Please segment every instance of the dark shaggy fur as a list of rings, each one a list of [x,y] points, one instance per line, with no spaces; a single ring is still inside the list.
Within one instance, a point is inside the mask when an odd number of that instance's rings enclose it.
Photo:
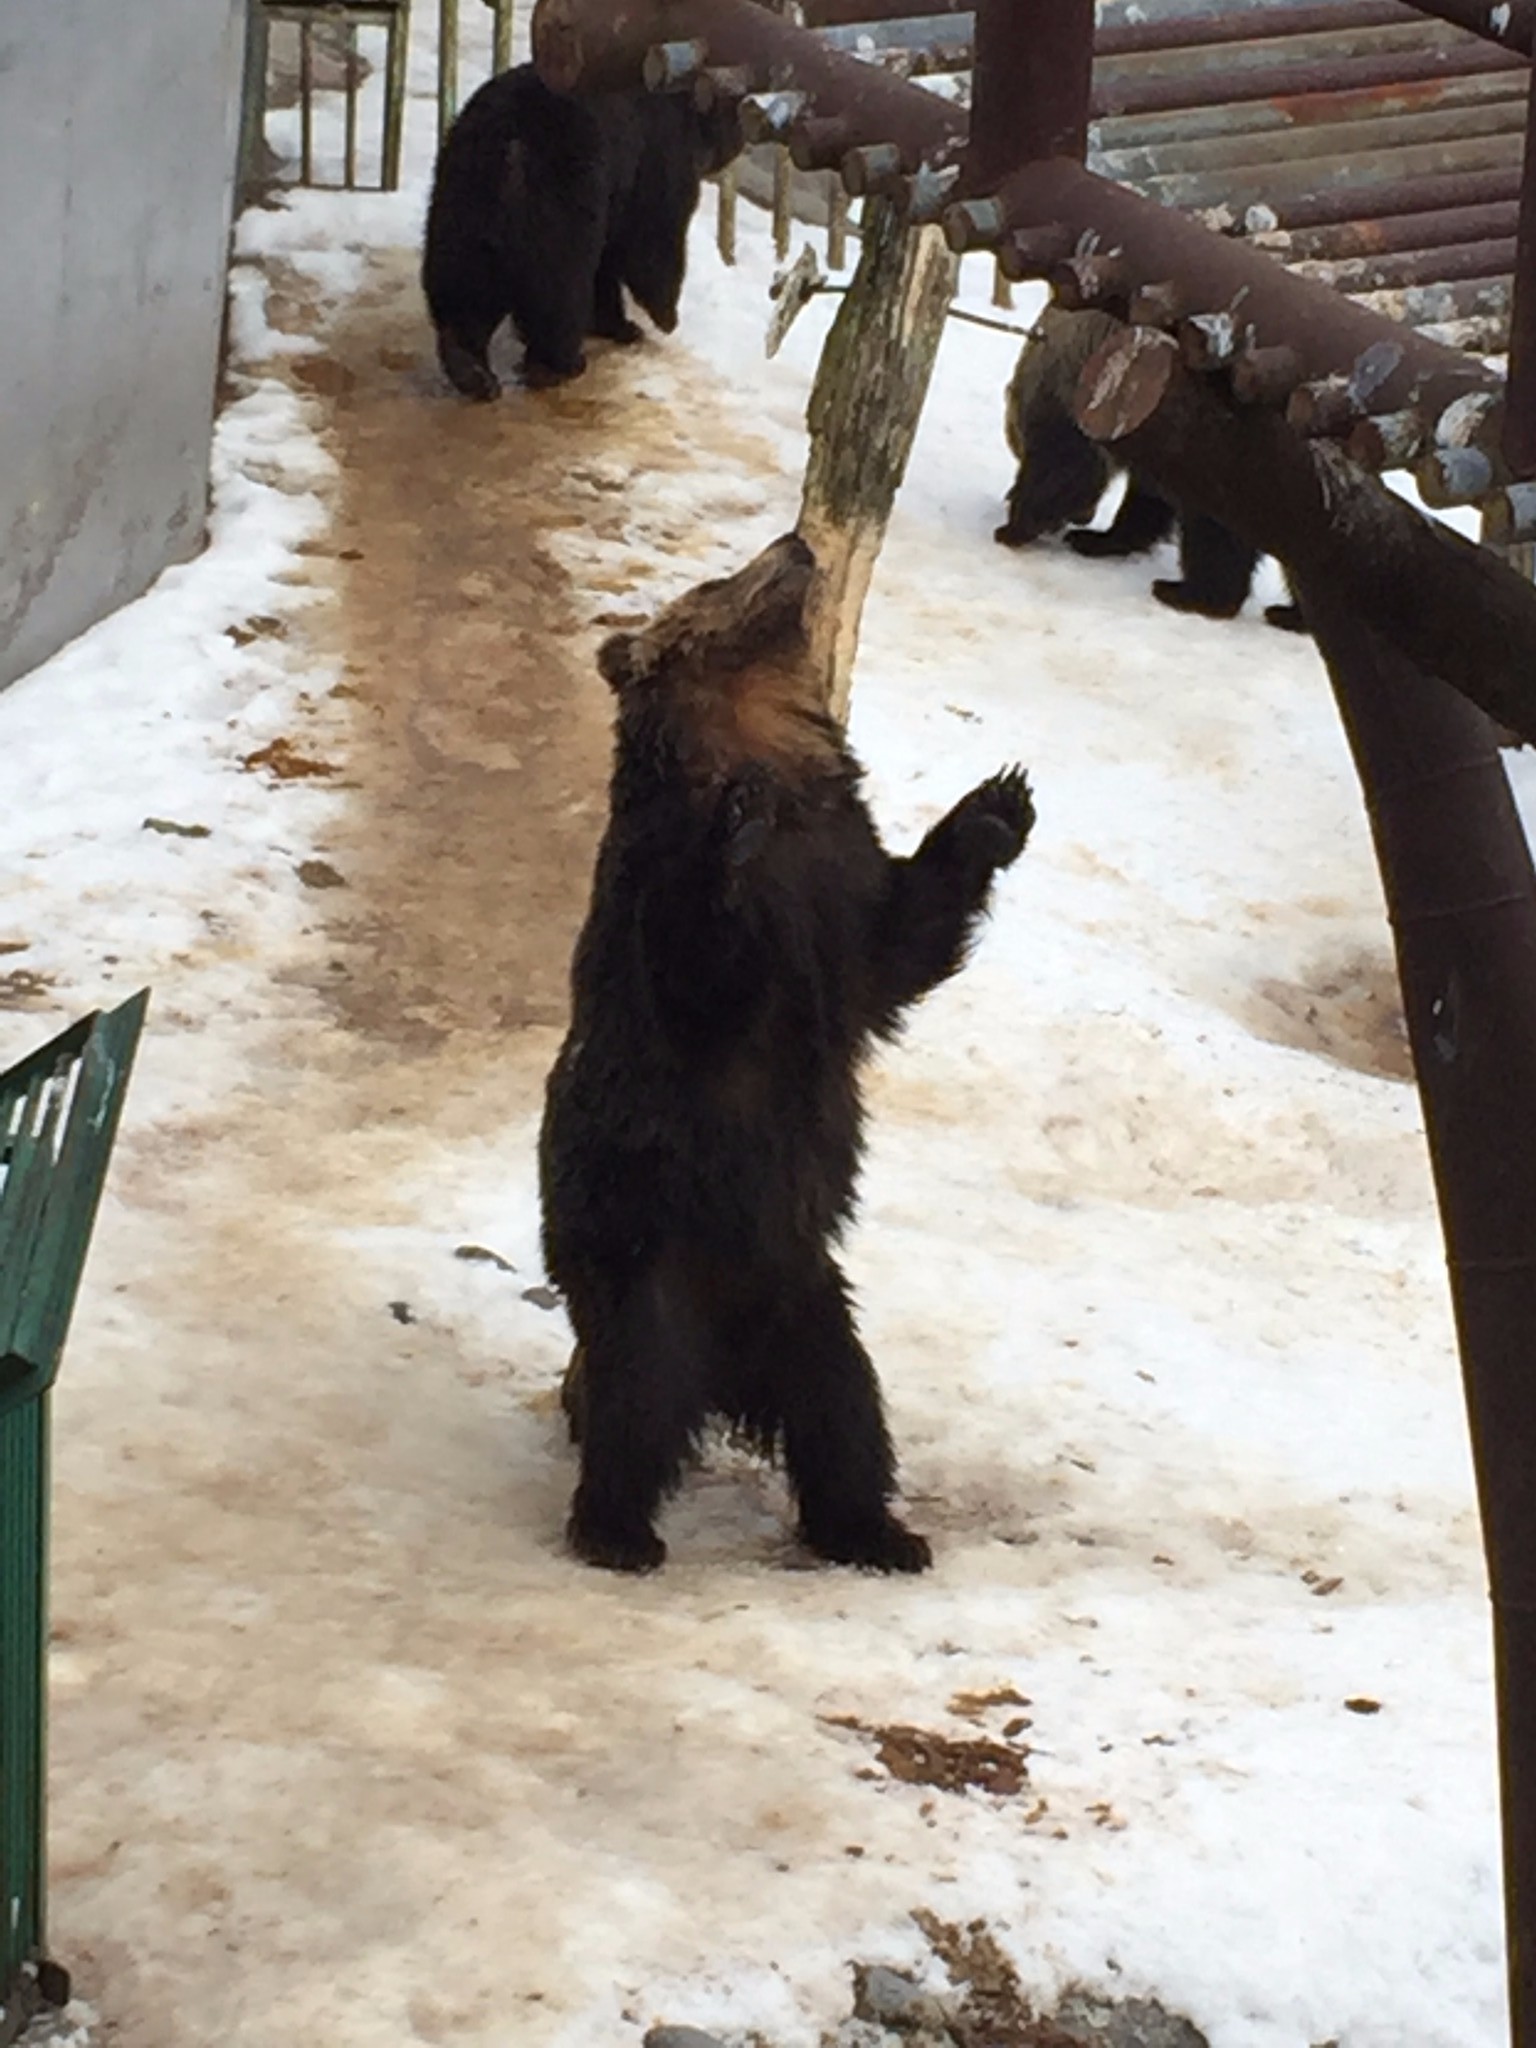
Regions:
[[[549,92],[529,64],[493,77],[468,100],[444,139],[437,162],[426,230],[422,278],[445,375],[471,399],[492,399],[500,388],[487,360],[488,342],[508,317],[525,343],[525,380],[538,386],[570,379],[585,369],[584,341],[590,334],[633,343],[640,333],[623,308],[625,287],[664,332],[675,328],[685,270],[687,233],[704,175],[726,165],[742,147],[739,120],[728,106],[698,113],[690,95],[616,94],[568,97]]]
[[[540,1155],[547,1270],[563,1291],[579,1345],[564,1393],[582,1464],[567,1531],[574,1550],[592,1564],[642,1571],[665,1558],[653,1521],[712,1414],[787,1465],[805,1543],[829,1561],[910,1572],[930,1563],[929,1545],[890,1512],[896,1469],[875,1372],[857,1336],[848,1285],[833,1253],[854,1211],[862,1125],[858,1070],[874,1039],[895,1035],[905,1009],[963,965],[998,871],[1018,857],[1034,819],[1025,775],[1010,769],[970,791],[907,858],[885,852],[860,792],[861,769],[784,661],[738,662],[683,619],[659,660],[653,644],[669,615],[644,635],[607,642],[599,661],[619,700],[610,817],[574,962],[571,1030],[549,1081]],[[794,538],[774,546],[796,572],[809,557]],[[798,601],[774,631],[798,634]],[[672,615],[728,586],[693,592]]]
[[[1025,345],[1008,388],[1006,422],[1009,445],[1020,467],[1008,500],[1008,519],[994,534],[999,543],[1017,548],[1067,527],[1066,542],[1078,553],[1093,558],[1123,558],[1146,552],[1178,529],[1181,578],[1154,580],[1153,597],[1173,609],[1224,619],[1236,616],[1249,596],[1259,552],[1218,522],[1194,511],[1181,511],[1131,474],[1117,515],[1106,530],[1087,527],[1118,466],[1107,447],[1090,439],[1077,425],[1070,409],[1077,379],[1099,339],[1102,322],[1047,307]],[[1285,630],[1306,631],[1298,606],[1293,603],[1266,607],[1266,620]]]

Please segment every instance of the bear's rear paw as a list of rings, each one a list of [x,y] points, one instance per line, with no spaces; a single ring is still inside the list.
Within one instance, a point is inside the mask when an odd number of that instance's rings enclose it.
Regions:
[[[1158,578],[1152,585],[1152,595],[1159,602],[1171,609],[1184,613],[1202,615],[1213,619],[1224,620],[1236,618],[1243,603],[1215,602],[1203,597],[1188,581]]]
[[[610,1526],[600,1526],[578,1509],[573,1511],[567,1524],[566,1539],[570,1550],[585,1563],[608,1570],[640,1574],[656,1570],[664,1563],[667,1554],[665,1543],[650,1529],[616,1529]]]
[[[802,1525],[802,1537],[809,1548],[831,1563],[887,1573],[916,1574],[928,1569],[932,1563],[932,1549],[927,1539],[909,1528],[889,1514],[882,1521],[871,1526],[812,1530]]]
[[[587,366],[585,354],[580,352],[567,364],[553,364],[529,355],[525,357],[522,372],[523,383],[528,389],[537,390],[553,388],[583,374]]]
[[[1039,537],[1038,531],[1026,523],[1014,523],[1011,519],[994,529],[993,538],[1000,545],[1015,549],[1028,545]]]
[[[595,321],[592,331],[597,337],[610,340],[621,346],[631,346],[643,341],[643,330],[634,322],[621,314]]]
[[[461,395],[478,402],[490,402],[499,397],[501,388],[499,381],[484,359],[453,337],[444,335],[439,341],[439,357],[442,369],[450,382]]]
[[[952,815],[966,847],[994,869],[1009,866],[1021,854],[1035,821],[1035,810],[1025,770],[1013,765],[969,792]]]

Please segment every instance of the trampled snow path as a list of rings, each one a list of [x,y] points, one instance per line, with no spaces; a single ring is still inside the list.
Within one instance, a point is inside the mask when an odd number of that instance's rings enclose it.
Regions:
[[[1042,821],[970,973],[930,1003],[872,1081],[875,1134],[852,1265],[891,1404],[914,1521],[935,1536],[939,1568],[916,1585],[794,1568],[778,1482],[719,1454],[669,1514],[667,1571],[636,1586],[579,1570],[556,1541],[571,1470],[553,1407],[565,1328],[540,1305],[531,1140],[601,793],[606,708],[589,661],[598,630],[745,556],[794,516],[803,400],[825,312],[813,308],[773,366],[760,359],[768,252],[749,218],[741,269],[723,273],[701,223],[682,336],[600,361],[572,392],[471,412],[438,391],[409,272],[420,190],[394,201],[311,200],[247,220],[238,302],[248,388],[222,420],[214,546],[0,700],[6,806],[0,1060],[83,1008],[152,981],[156,1002],[58,1400],[55,1942],[122,2048],[265,2048],[282,2039],[600,2048],[664,2013],[802,2048],[847,2010],[848,1959],[923,1960],[913,1908],[990,1923],[1042,2003],[1071,1978],[1187,2012],[1218,2048],[1494,2048],[1502,2029],[1487,1629],[1464,1425],[1416,1103],[1393,1035],[1390,959],[1359,801],[1316,655],[1261,626],[1178,621],[1149,602],[1150,568],[1004,555],[989,540],[1009,470],[998,421],[1010,341],[953,327],[866,624],[853,719],[879,816],[898,845],[1000,761],[1031,763]],[[1015,1798],[894,1783],[852,1722],[994,1737],[1023,1711],[1031,1781]],[[275,739],[334,774],[286,780],[239,764]]]

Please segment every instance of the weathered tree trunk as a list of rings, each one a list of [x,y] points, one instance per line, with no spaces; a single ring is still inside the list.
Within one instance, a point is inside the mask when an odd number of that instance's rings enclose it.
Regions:
[[[862,611],[892,509],[910,454],[955,285],[957,262],[937,228],[906,229],[888,201],[866,201],[859,262],[825,344],[808,410],[811,444],[798,529],[818,564],[807,607],[808,658],[830,711],[842,723],[846,718]]]
[[[1491,1589],[1498,1701],[1512,2042],[1515,2048],[1536,2048],[1536,874],[1488,719],[1361,623],[1340,580],[1301,580],[1297,593],[1330,670],[1367,802],[1391,920],[1439,1203],[1462,1360]]]
[[[1335,590],[1342,604],[1400,654],[1446,682],[1526,741],[1536,740],[1536,588],[1488,550],[1427,519],[1351,462],[1332,442],[1302,440],[1277,411],[1235,405],[1216,382],[1189,374],[1172,339],[1150,328],[1129,328],[1104,313],[1081,312],[1071,319],[1098,323],[1105,340],[1081,373],[1077,412],[1080,423],[1171,500],[1208,514],[1281,561],[1303,582]]]

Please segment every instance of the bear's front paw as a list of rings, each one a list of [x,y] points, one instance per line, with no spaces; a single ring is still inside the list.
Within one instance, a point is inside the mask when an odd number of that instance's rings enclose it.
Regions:
[[[637,1574],[653,1571],[661,1567],[667,1555],[665,1543],[648,1527],[620,1527],[594,1517],[578,1504],[573,1510],[567,1524],[566,1537],[569,1548],[583,1562],[604,1569]]]
[[[1014,766],[989,779],[968,794],[954,813],[955,825],[966,848],[993,868],[1007,867],[1021,854],[1035,822],[1035,808],[1024,768]]]
[[[886,1515],[880,1522],[834,1528],[802,1526],[801,1534],[808,1547],[829,1562],[887,1573],[918,1574],[932,1565],[932,1549],[926,1538],[907,1527],[893,1515]]]
[[[553,363],[525,354],[522,370],[522,380],[525,387],[531,390],[552,389],[583,374],[587,367],[585,352],[578,352],[568,361]]]
[[[446,376],[462,396],[481,403],[491,402],[499,397],[501,388],[499,381],[482,355],[471,349],[451,335],[442,335],[439,341],[439,360]]]
[[[1181,579],[1156,579],[1150,588],[1154,599],[1172,610],[1222,620],[1235,618],[1242,607],[1242,598],[1235,605],[1226,599],[1213,601],[1206,597],[1192,584]]]

